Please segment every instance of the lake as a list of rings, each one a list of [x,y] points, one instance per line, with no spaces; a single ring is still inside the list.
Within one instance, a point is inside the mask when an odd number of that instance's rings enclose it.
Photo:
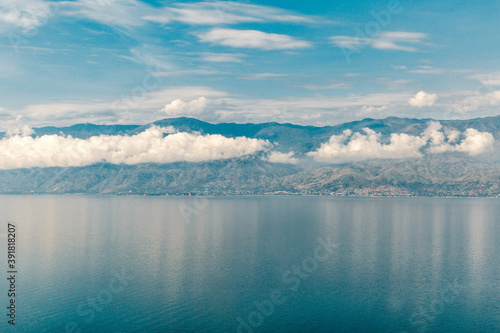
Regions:
[[[279,197],[224,197],[218,198],[114,196],[0,196],[1,265],[7,278],[7,221],[16,227],[16,328],[7,323],[9,280],[2,279],[0,290],[3,311],[0,331],[7,332],[378,332],[500,332],[500,199],[395,198]]]

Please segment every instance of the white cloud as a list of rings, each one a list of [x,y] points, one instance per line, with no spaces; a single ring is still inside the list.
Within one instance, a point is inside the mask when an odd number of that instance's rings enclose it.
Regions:
[[[490,104],[495,105],[499,103],[500,101],[500,90],[498,90],[491,92],[486,95],[487,99],[488,100]]]
[[[267,50],[282,50],[307,48],[313,46],[309,42],[296,39],[296,38],[286,35],[269,33],[253,30],[241,30],[220,28],[216,28],[207,32],[199,33],[198,36],[201,42],[207,42],[218,45],[240,48],[253,48]]]
[[[6,133],[7,136],[19,135],[22,136],[28,136],[34,134],[34,130],[28,125],[21,125],[23,126],[12,128],[10,128]]]
[[[331,137],[328,143],[324,143],[317,151],[310,152],[306,155],[313,157],[315,160],[323,162],[336,162],[338,163],[378,158],[390,159],[399,158],[421,157],[419,150],[426,142],[422,138],[411,136],[407,134],[392,134],[388,145],[380,143],[381,135],[367,128],[364,129],[365,134],[359,133],[354,133],[350,130],[346,130],[340,135],[335,135]]]
[[[371,105],[370,106],[364,105],[356,114],[356,116],[361,117],[367,117],[365,116],[373,117],[382,114],[385,110],[389,109],[387,105],[384,105],[379,107],[375,107]]]
[[[389,143],[385,144],[381,142],[382,137],[381,134],[367,128],[363,129],[364,133],[354,133],[350,130],[346,130],[340,135],[333,135],[328,142],[322,144],[320,148],[307,154],[309,156],[320,162],[340,163],[379,158],[386,159],[419,158],[426,152],[431,153],[441,153],[449,151],[465,152],[471,155],[476,155],[484,152],[492,148],[495,141],[492,134],[478,131],[470,128],[463,133],[459,133],[455,130],[442,132],[442,125],[437,122],[430,122],[427,129],[423,132],[421,136],[414,136],[403,133],[401,134],[391,134]]]
[[[406,85],[414,81],[414,80],[399,79],[395,79],[391,77],[381,77],[377,78],[377,82],[378,82],[382,85],[388,90],[399,90],[405,88]]]
[[[199,135],[182,132],[164,136],[164,132],[171,132],[172,128],[151,127],[145,131],[132,136],[95,136],[88,139],[77,139],[70,136],[66,137],[55,135],[49,135],[33,138],[29,136],[14,136],[3,138],[0,142],[0,169],[7,169],[41,167],[65,167],[84,166],[102,162],[107,162],[115,164],[170,163],[181,161],[192,162],[208,161],[234,158],[252,154],[269,148],[271,144],[267,141],[243,137],[227,138],[220,135]]]
[[[248,4],[230,1],[221,1],[184,3],[180,2],[158,7],[152,6],[142,1],[132,0],[79,0],[74,2],[64,1],[64,15],[91,20],[130,32],[132,28],[142,26],[148,23],[156,23],[164,25],[175,23],[182,23],[190,25],[209,25],[276,22],[299,23],[311,23],[320,21],[319,18],[304,15],[291,11],[269,6]]]
[[[314,114],[305,114],[300,116],[300,119],[307,120],[317,119],[321,118],[322,114],[320,113],[316,113]]]
[[[265,160],[271,163],[293,164],[297,164],[298,163],[298,159],[293,157],[294,156],[294,152],[284,153],[273,151],[268,157],[263,160]]]
[[[305,97],[300,96],[277,99],[238,99],[229,97],[218,99],[224,102],[217,107],[215,114],[218,118],[213,120],[231,122],[266,122],[270,121],[289,122],[296,124],[322,126],[342,123],[359,119],[356,113],[364,106],[372,106],[381,113],[376,116],[384,117],[396,113],[407,116],[415,117],[407,107],[407,102],[411,95],[407,93],[383,93],[381,94],[351,94],[343,96],[334,96],[317,94]],[[381,110],[386,110],[384,114]]]
[[[500,86],[500,72],[492,72],[490,73],[480,74],[476,74],[469,77],[468,78],[470,79],[479,81],[482,85],[487,86]]]
[[[301,86],[304,88],[310,90],[329,90],[348,89],[352,89],[352,84],[350,83],[341,82],[337,83],[334,83],[322,85],[307,85]]]
[[[394,32],[383,32],[373,37],[361,38],[363,37],[339,36],[330,37],[331,44],[341,48],[353,50],[358,50],[364,47],[369,46],[376,49],[385,50],[396,50],[409,52],[413,52],[417,51],[417,47],[408,45],[406,44],[420,44],[428,35],[424,33],[420,33],[396,31]]]
[[[344,36],[334,36],[329,38],[330,42],[336,46],[341,48],[352,49],[357,49],[361,47],[363,45],[367,45],[369,44],[367,40],[364,40],[358,37]]]
[[[40,26],[44,24],[49,17],[54,14],[56,4],[41,0],[2,0],[0,3],[0,33],[6,30],[10,27],[22,28],[23,32],[27,36]]]
[[[243,79],[252,80],[265,80],[272,79],[281,78],[289,76],[289,74],[277,73],[252,73],[254,74],[249,74],[242,77]]]
[[[427,34],[423,33],[403,32],[382,32],[377,36],[371,39],[370,43],[373,48],[384,50],[399,50],[401,51],[414,52],[418,50],[413,46],[401,45],[402,44],[416,44],[421,43],[423,39],[427,38]]]
[[[22,115],[18,115],[14,117],[8,112],[1,112],[3,111],[7,111],[6,109],[0,108],[0,115],[3,118],[7,118],[7,120],[3,119],[2,121],[5,131],[6,136],[11,136],[15,135],[28,136],[34,133],[33,129],[28,125],[26,123],[27,119],[25,119]]]
[[[155,10],[153,7],[141,1],[133,0],[80,0],[73,2],[66,1],[62,11],[65,15],[80,18],[88,19],[113,27],[126,30],[144,25],[145,21],[142,17]]]
[[[121,97],[114,100],[92,101],[77,100],[73,101],[65,101],[43,104],[31,104],[21,109],[9,110],[5,112],[12,120],[21,115],[33,127],[48,126],[67,126],[84,122],[96,123],[141,124],[152,122],[165,114],[159,111],[174,100],[193,101],[201,96],[214,101],[228,96],[226,92],[215,90],[209,87],[197,86],[186,86],[168,87],[156,90],[147,91],[147,86],[140,85],[125,93]],[[18,124],[6,124],[3,120],[0,124],[0,130],[6,130]],[[148,85],[154,83],[154,79],[148,80]]]
[[[493,90],[491,86],[484,86],[475,91],[469,91],[465,92],[467,97],[459,96],[460,99],[452,104],[451,109],[457,114],[461,115],[475,111],[482,111],[483,113],[487,110],[494,110],[496,109],[491,107],[500,104],[500,90]],[[498,115],[498,112],[494,112],[492,116]],[[484,92],[480,90],[484,90],[483,89],[491,92]]]
[[[228,24],[276,22],[303,23],[311,23],[316,21],[316,18],[303,15],[290,11],[274,7],[259,5],[247,4],[239,2],[225,1],[214,1],[212,2],[180,3],[176,3],[161,9],[144,17],[144,19],[154,22],[165,24],[173,22],[180,22],[192,25],[209,25]]]
[[[203,112],[208,104],[208,100],[204,97],[199,98],[191,101],[187,103],[180,99],[177,99],[166,105],[161,111],[170,116],[187,116]]]
[[[166,50],[160,48],[156,48],[149,45],[144,44],[132,49],[130,49],[131,57],[124,57],[142,66],[146,66],[157,71],[172,72],[176,70],[168,56],[165,56]]]
[[[155,82],[155,78],[149,78],[146,86],[140,85],[121,95],[114,100],[72,100],[41,104],[31,104],[19,109],[10,109],[5,112],[5,118],[15,119],[17,115],[22,115],[32,127],[51,126],[69,126],[74,124],[87,122],[101,124],[142,124],[154,121],[166,116],[160,110],[175,100],[179,99],[185,102],[189,102],[202,96],[209,100],[205,111],[196,115],[198,119],[211,122],[259,122],[276,121],[300,124],[321,126],[356,120],[358,116],[355,114],[364,106],[372,106],[378,110],[384,106],[393,114],[396,112],[403,116],[415,116],[407,109],[407,102],[411,95],[407,93],[353,94],[342,96],[320,95],[262,99],[249,99],[244,96],[232,95],[227,92],[203,86],[191,86],[163,87],[148,92],[146,88]],[[0,121],[0,131],[6,130],[5,121]],[[378,114],[381,117],[388,116],[387,112]]]
[[[423,91],[419,91],[414,97],[410,98],[408,102],[411,106],[419,108],[433,106],[437,99],[437,95],[435,94],[430,94]]]
[[[231,62],[238,63],[242,62],[242,61],[241,57],[244,55],[240,54],[216,53],[206,53],[202,55],[201,59],[208,62]]]
[[[287,122],[303,125],[314,125],[318,126],[333,125],[357,120],[361,117],[383,118],[397,114],[399,117],[420,118],[424,117],[437,118],[449,118],[458,117],[463,114],[458,112],[446,114],[448,110],[454,110],[455,103],[469,96],[475,97],[471,102],[477,101],[473,91],[440,91],[439,96],[441,102],[435,104],[433,108],[422,109],[409,107],[408,101],[414,94],[399,91],[395,92],[360,94],[316,94],[308,96],[295,96],[276,98],[250,98],[203,86],[185,86],[159,87],[154,90],[148,91],[149,86],[155,83],[155,78],[150,76],[146,86],[139,85],[117,97],[116,100],[72,100],[43,104],[33,104],[17,109],[10,109],[3,112],[3,119],[14,119],[21,114],[32,127],[49,126],[68,126],[77,123],[87,122],[101,124],[143,124],[167,117],[160,110],[178,98],[187,103],[202,96],[209,101],[204,111],[196,114],[196,118],[210,122],[266,122],[270,121]],[[494,95],[490,95],[486,101],[487,96],[482,96],[483,108],[475,108],[482,111],[471,111],[466,115],[473,117],[496,116],[496,112]],[[0,132],[9,128],[4,121],[0,120]]]
[[[441,74],[445,71],[443,69],[430,66],[418,66],[418,69],[415,69],[407,70],[408,73],[419,74]]]
[[[493,135],[489,133],[483,133],[471,128],[466,130],[465,139],[456,148],[457,151],[467,152],[471,155],[476,155],[484,152],[492,147],[495,141]]]
[[[463,134],[455,130],[445,130],[444,133],[440,131],[442,129],[442,125],[438,122],[431,122],[423,135],[423,138],[430,142],[429,152],[434,153],[439,153],[451,151],[465,152],[472,156],[480,154],[492,148],[495,141],[493,136],[491,133],[483,132],[479,132],[478,130],[470,128],[466,130]],[[459,143],[460,137],[463,140]]]

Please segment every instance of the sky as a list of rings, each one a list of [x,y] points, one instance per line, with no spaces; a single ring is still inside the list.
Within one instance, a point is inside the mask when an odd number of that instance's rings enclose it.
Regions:
[[[336,0],[294,1],[184,1],[94,0],[59,1],[29,0],[0,0],[0,131],[27,126],[64,126],[87,122],[99,124],[142,124],[165,118],[187,116],[210,122],[275,122],[322,126],[369,118],[402,117],[444,119],[464,119],[499,115],[500,105],[500,1],[360,1]]]

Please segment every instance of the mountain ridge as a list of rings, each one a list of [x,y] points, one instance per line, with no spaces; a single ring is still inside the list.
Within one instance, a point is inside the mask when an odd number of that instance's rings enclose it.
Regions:
[[[198,195],[345,195],[368,196],[463,196],[500,197],[500,156],[496,153],[477,157],[455,152],[425,155],[419,158],[370,159],[363,161],[339,163],[270,163],[265,152],[258,152],[251,155],[226,159],[199,162],[143,163],[132,165],[103,163],[74,167],[23,168],[0,171],[0,193],[9,194],[95,194]],[[386,143],[391,134],[420,135],[434,119],[418,119],[391,117],[380,119],[369,118],[349,123],[320,127],[271,122],[258,124],[248,123],[244,124],[228,123],[212,124],[192,118],[181,117],[164,119],[143,125],[112,125],[78,124],[66,127],[56,127],[50,126],[35,128],[32,137],[55,134],[84,139],[99,135],[134,135],[143,132],[152,126],[168,127],[173,126],[177,131],[199,133],[204,135],[217,134],[231,138],[242,136],[255,139],[269,140],[275,150],[285,153],[292,151],[299,158],[318,148],[332,136],[341,134],[346,130],[362,132],[363,128],[369,128],[380,134]],[[470,128],[491,133],[496,140],[500,140],[500,116],[495,117],[439,121],[444,128],[463,131]]]
[[[259,131],[252,133],[251,129],[255,130],[257,128],[261,130],[268,127],[282,127],[306,130],[332,130],[339,134],[341,129],[349,128],[354,131],[358,131],[364,127],[376,130],[381,128],[392,129],[399,131],[405,127],[400,126],[395,128],[394,123],[417,124],[426,124],[431,121],[439,122],[444,125],[455,126],[461,128],[469,127],[481,130],[498,130],[500,127],[500,116],[467,119],[463,120],[438,120],[430,118],[401,118],[392,116],[378,119],[370,118],[334,125],[317,126],[309,125],[300,125],[289,123],[268,122],[262,123],[209,123],[195,118],[185,117],[166,118],[141,125],[133,124],[125,125],[115,124],[109,125],[103,124],[81,123],[63,127],[48,126],[40,127],[34,127],[34,136],[57,134],[63,133],[78,138],[86,138],[90,135],[119,135],[134,134],[142,131],[152,126],[173,126],[180,131],[186,130],[211,129],[203,134],[235,135],[234,130],[240,127],[239,135],[251,137]],[[0,138],[5,137],[6,132],[0,132]],[[78,136],[83,134],[87,136]]]

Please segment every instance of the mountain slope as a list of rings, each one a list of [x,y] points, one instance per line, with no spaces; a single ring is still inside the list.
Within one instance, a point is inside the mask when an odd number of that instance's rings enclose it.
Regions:
[[[425,154],[423,158],[393,159],[379,159],[340,164],[315,163],[310,161],[298,164],[269,163],[265,152],[229,159],[195,163],[180,162],[165,164],[150,163],[131,165],[117,165],[103,163],[82,167],[61,167],[0,170],[0,193],[63,193],[176,195],[301,194],[324,195],[457,196],[500,196],[500,157],[497,150],[491,154],[479,157],[471,157],[464,153]],[[310,151],[317,149],[333,135],[341,134],[345,130],[362,133],[363,128],[369,128],[381,134],[384,141],[393,133],[404,133],[417,136],[425,130],[432,119],[411,119],[391,117],[384,119],[369,119],[333,126],[319,127],[272,123],[254,124],[212,124],[190,118],[178,118],[166,119],[144,125],[104,125],[80,124],[68,127],[51,127],[35,128],[33,136],[52,135],[66,135],[83,139],[99,135],[132,135],[140,133],[152,126],[168,127],[173,126],[177,131],[207,134],[219,134],[229,138],[242,136],[267,140],[275,144],[273,149],[283,152],[293,151],[299,157]],[[462,132],[469,128],[491,133],[496,140],[500,140],[500,116],[480,119],[439,121],[445,128],[458,130]]]

